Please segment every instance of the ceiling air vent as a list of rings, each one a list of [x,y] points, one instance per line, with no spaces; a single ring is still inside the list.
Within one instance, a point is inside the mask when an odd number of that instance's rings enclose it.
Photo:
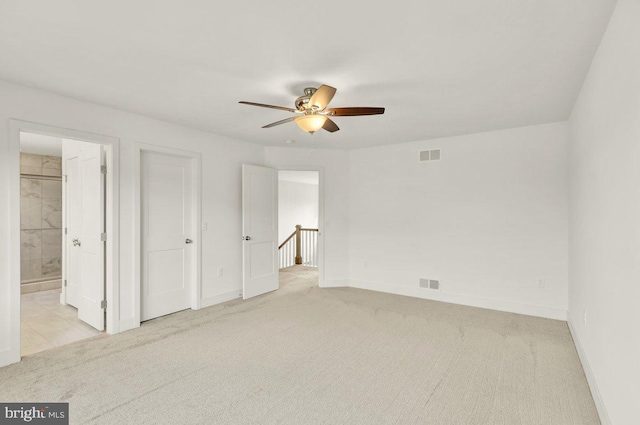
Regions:
[[[436,149],[432,150],[420,151],[420,160],[421,162],[428,161],[439,161],[441,158],[441,150],[439,149]]]

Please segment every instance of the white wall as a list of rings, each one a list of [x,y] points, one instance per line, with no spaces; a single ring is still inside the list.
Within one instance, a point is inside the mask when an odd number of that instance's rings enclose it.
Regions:
[[[604,424],[640,424],[640,254],[640,47],[640,2],[636,0],[619,0],[570,119],[571,140],[570,151],[571,171],[570,224],[570,278],[569,301],[570,324]]]
[[[561,319],[566,319],[567,301],[567,161],[568,133],[566,123],[552,124],[350,151],[350,285],[359,287]],[[442,161],[418,162],[420,150],[441,148]],[[441,279],[441,293],[419,288],[419,278]],[[544,287],[539,287],[539,280],[544,280]]]
[[[283,169],[299,170],[305,167],[322,169],[320,185],[324,185],[324,234],[320,237],[324,237],[325,257],[323,286],[341,286],[347,284],[348,270],[349,182],[349,156],[347,151],[326,149],[314,150],[302,148],[292,148],[266,147],[265,152],[265,161],[268,166]],[[318,225],[322,229],[322,222]]]
[[[281,243],[295,231],[295,226],[299,224],[304,228],[317,228],[318,224],[318,210],[319,206],[318,199],[318,185],[283,180],[279,180],[278,197],[278,207],[279,243]]]
[[[134,165],[132,151],[134,143],[143,143],[202,153],[202,217],[209,225],[209,230],[202,233],[202,304],[207,305],[239,294],[242,280],[241,255],[241,163],[263,164],[264,151],[262,147],[186,128],[104,107],[11,84],[0,82],[0,366],[8,362],[10,349],[9,296],[9,271],[10,255],[19,255],[9,251],[9,223],[8,126],[11,118],[120,138],[120,291],[121,301],[119,321],[128,324],[133,317],[133,257],[133,227],[134,223],[133,200]],[[217,267],[224,267],[224,278],[217,277]]]

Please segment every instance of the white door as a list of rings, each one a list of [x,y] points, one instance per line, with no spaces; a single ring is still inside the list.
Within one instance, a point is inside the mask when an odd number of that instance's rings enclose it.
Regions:
[[[141,156],[141,197],[142,263],[141,316],[142,321],[190,308],[191,304],[190,300],[191,290],[195,277],[192,261],[194,254],[192,240],[195,236],[193,214],[192,173],[192,159],[153,152],[142,151]]]
[[[102,302],[105,298],[105,239],[103,240],[105,225],[105,181],[102,166],[104,162],[104,153],[102,145],[91,143],[82,143],[80,156],[82,213],[81,230],[79,241],[80,255],[80,300],[78,308],[78,318],[99,330],[104,330],[105,311],[102,306]]]
[[[101,167],[104,162],[104,152],[101,145],[92,143],[64,140],[63,151],[66,180],[64,205],[66,234],[65,238],[65,278],[67,282],[64,297],[67,303],[78,308],[78,318],[99,330],[104,330],[105,312],[101,302],[105,299],[105,243],[102,238],[104,230],[105,214],[105,182]]]
[[[80,162],[80,142],[68,140],[63,140],[64,194],[64,207],[63,205],[65,234],[63,234],[64,245],[63,256],[63,273],[66,284],[63,288],[61,301],[78,308],[80,297],[80,251],[75,241],[80,239],[82,216]]]
[[[242,168],[243,250],[243,298],[246,299],[279,289],[278,256],[278,193],[278,181],[277,170],[268,168],[244,164]]]

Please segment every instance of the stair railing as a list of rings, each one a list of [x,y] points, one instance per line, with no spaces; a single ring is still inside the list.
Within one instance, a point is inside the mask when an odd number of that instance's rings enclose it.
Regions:
[[[290,267],[294,265],[303,265],[309,267],[318,267],[317,245],[318,229],[304,228],[300,225],[296,225],[296,230],[282,242],[279,247],[279,267],[282,268]]]

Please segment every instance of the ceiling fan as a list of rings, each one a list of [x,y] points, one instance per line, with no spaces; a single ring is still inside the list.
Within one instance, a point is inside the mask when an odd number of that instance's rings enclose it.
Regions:
[[[336,132],[340,128],[328,117],[341,116],[353,116],[374,115],[383,114],[386,108],[376,107],[358,107],[326,108],[336,93],[336,89],[330,86],[322,85],[318,88],[309,87],[304,89],[304,95],[299,97],[295,101],[295,109],[284,107],[245,101],[238,102],[244,104],[287,111],[298,115],[265,125],[261,128],[268,128],[294,121],[302,130],[312,134],[322,128],[329,132]]]

